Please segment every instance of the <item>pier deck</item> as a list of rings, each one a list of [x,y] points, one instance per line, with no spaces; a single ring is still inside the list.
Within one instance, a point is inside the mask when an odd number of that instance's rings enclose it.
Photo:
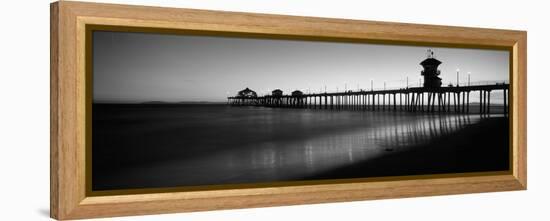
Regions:
[[[271,95],[251,97],[235,96],[227,98],[229,104],[234,105],[256,106],[279,107],[306,108],[340,110],[344,109],[359,110],[403,110],[415,112],[417,111],[470,113],[470,93],[479,93],[479,113],[487,114],[491,112],[491,91],[502,91],[503,96],[504,114],[508,112],[508,102],[509,84],[500,84],[446,87],[431,88],[421,87],[413,87],[397,89],[383,90],[364,90],[341,92],[317,93],[294,95],[281,95],[275,96]]]

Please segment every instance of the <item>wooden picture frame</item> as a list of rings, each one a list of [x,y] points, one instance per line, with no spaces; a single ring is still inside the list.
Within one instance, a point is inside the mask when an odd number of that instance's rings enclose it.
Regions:
[[[526,141],[526,84],[527,80],[526,67],[527,33],[523,31],[457,27],[305,17],[168,8],[72,2],[60,1],[51,4],[51,133],[50,154],[51,188],[50,199],[51,217],[58,219],[71,219],[151,214],[300,204],[457,194],[499,191],[525,190],[527,186]],[[238,36],[242,35],[275,38],[306,39],[318,39],[326,41],[365,42],[483,48],[504,48],[510,51],[510,118],[511,170],[503,173],[479,173],[415,176],[410,177],[353,179],[336,182],[307,182],[262,186],[248,185],[229,188],[176,190],[146,193],[132,192],[116,195],[93,195],[86,190],[89,183],[86,160],[90,154],[85,149],[91,132],[86,124],[90,109],[90,74],[86,75],[89,46],[86,41],[87,27],[95,25],[131,28],[154,29],[158,32],[177,33],[181,31],[204,33],[218,32]]]

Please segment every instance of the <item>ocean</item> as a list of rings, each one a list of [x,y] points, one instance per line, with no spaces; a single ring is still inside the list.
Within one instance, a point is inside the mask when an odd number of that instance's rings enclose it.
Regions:
[[[502,114],[483,116],[476,114],[451,114],[368,111],[338,111],[307,109],[253,107],[206,104],[94,104],[92,108],[92,190],[109,190],[230,184],[260,183],[290,181],[431,174],[494,171],[509,170],[509,140],[508,117]]]

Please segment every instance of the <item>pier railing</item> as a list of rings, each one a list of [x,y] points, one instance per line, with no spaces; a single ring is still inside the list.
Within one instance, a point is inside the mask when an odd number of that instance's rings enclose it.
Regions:
[[[502,91],[503,95],[503,114],[508,112],[508,102],[509,84],[505,83],[499,84],[444,87],[436,88],[414,87],[396,89],[378,90],[363,90],[342,92],[322,93],[314,93],[298,95],[284,95],[276,96],[270,95],[254,97],[242,97],[236,96],[227,98],[229,104],[234,105],[277,107],[321,109],[334,110],[365,110],[376,111],[380,110],[407,111],[415,112],[419,111],[432,112],[446,112],[471,113],[470,107],[473,102],[469,102],[471,93],[479,93],[479,108],[478,112],[486,114],[491,113],[491,91]]]

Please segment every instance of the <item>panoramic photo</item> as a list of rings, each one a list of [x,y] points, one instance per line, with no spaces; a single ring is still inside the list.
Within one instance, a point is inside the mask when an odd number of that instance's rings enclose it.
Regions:
[[[510,169],[509,92],[510,56],[509,50],[458,48],[278,39],[101,31],[92,31],[92,72],[93,86],[92,109],[91,170],[93,191],[204,186],[235,184],[259,184],[296,181],[317,181],[341,179],[505,171]]]

